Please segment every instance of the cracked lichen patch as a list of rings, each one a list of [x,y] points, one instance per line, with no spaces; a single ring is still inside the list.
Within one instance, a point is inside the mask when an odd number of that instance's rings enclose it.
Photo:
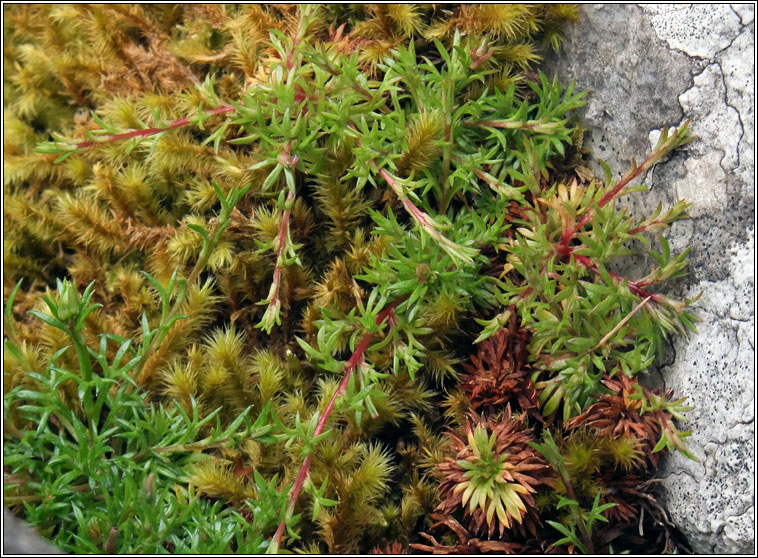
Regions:
[[[755,71],[754,28],[751,24],[738,36],[729,48],[719,54],[717,59],[723,73],[726,92],[727,103],[737,111],[740,118],[743,133],[739,144],[738,153],[739,164],[737,171],[744,182],[749,183],[753,181],[755,168],[754,161],[755,135],[754,114],[752,118],[751,116],[755,101]],[[744,71],[749,67],[754,71]]]
[[[754,21],[755,13],[755,8],[754,4],[731,4],[731,7],[734,11],[740,18],[742,25],[748,25]]]
[[[754,326],[749,322],[725,320],[715,312],[701,310],[697,336],[677,344],[677,358],[675,363],[664,372],[667,386],[673,388],[677,394],[688,396],[688,403],[696,406],[682,427],[694,430],[688,441],[692,450],[703,461],[701,466],[675,456],[665,461],[662,469],[664,473],[676,473],[686,470],[692,477],[691,481],[672,474],[662,483],[665,500],[673,518],[687,534],[691,544],[701,551],[744,551],[748,532],[743,533],[741,544],[724,546],[728,541],[714,536],[723,529],[728,517],[744,514],[746,509],[752,510],[754,490],[753,475],[754,449],[752,442],[754,427],[754,389],[752,351],[746,350],[746,340],[754,335]],[[717,305],[718,293],[730,291],[725,281],[718,285],[702,285],[710,296],[700,304],[703,308]],[[711,520],[693,522],[691,518],[707,515]]]
[[[690,56],[711,59],[719,51],[730,45],[741,23],[740,18],[729,5],[697,4],[680,5],[675,4],[641,5],[642,9],[649,15],[652,26],[659,38],[666,42],[670,48],[684,53]]]
[[[700,552],[724,552],[724,548],[731,548],[733,552],[747,552],[750,548],[745,544],[744,531],[741,540],[736,529],[753,514],[754,468],[745,469],[743,463],[751,458],[751,453],[748,449],[752,435],[750,429],[737,426],[734,438],[724,443],[710,443],[706,448],[703,466],[689,466],[690,470],[680,470],[664,478],[667,495],[672,500],[689,502],[690,506],[669,507],[673,520],[683,526],[690,543],[696,546]],[[725,492],[735,496],[726,509],[715,495]],[[700,513],[694,514],[694,509],[698,509]]]
[[[725,156],[718,152],[711,151],[695,159],[688,159],[685,163],[688,180],[676,183],[676,191],[679,198],[688,200],[692,204],[687,213],[692,217],[704,215],[714,211],[724,211],[727,207],[727,199],[724,182],[726,175],[719,165]]]
[[[741,114],[748,115],[754,103],[755,71],[744,71],[755,66],[754,36],[751,28],[741,32],[729,48],[721,52],[716,58],[722,71],[727,89],[727,102]],[[753,121],[747,121],[752,125]]]
[[[725,442],[728,437],[728,429],[724,428],[726,422],[739,422],[746,406],[752,404],[753,392],[752,378],[744,372],[750,372],[751,359],[735,350],[739,347],[738,329],[746,325],[740,322],[726,323],[713,313],[700,312],[701,321],[698,325],[698,334],[690,339],[677,344],[677,361],[665,374],[668,386],[672,388],[678,396],[688,396],[688,403],[697,407],[688,414],[687,428],[693,428],[692,445],[698,445],[710,440]]]
[[[755,285],[754,258],[755,254],[754,245],[754,236],[743,246],[734,247],[730,250],[731,262],[731,282],[734,288],[735,302],[729,306],[729,317],[734,320],[749,322],[750,320],[754,325],[755,292]]]
[[[684,111],[693,122],[692,126],[693,134],[700,138],[699,145],[695,145],[702,153],[717,149],[723,152],[723,157],[720,162],[722,169],[726,171],[734,170],[738,163],[738,146],[742,133],[742,125],[737,110],[727,104],[726,99],[726,91],[721,67],[714,63],[706,67],[699,75],[695,77],[693,86],[679,97],[679,101]]]

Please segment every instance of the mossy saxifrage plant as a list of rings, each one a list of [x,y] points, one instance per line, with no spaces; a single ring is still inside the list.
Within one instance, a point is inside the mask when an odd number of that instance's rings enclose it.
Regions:
[[[154,97],[115,99],[96,115],[82,140],[60,135],[36,149],[51,174],[58,164],[68,186],[49,194],[56,201],[48,207],[19,195],[25,174],[14,175],[13,208],[41,219],[34,238],[58,241],[69,276],[92,281],[80,296],[74,281],[57,280],[55,294],[12,289],[5,311],[5,500],[63,549],[82,552],[274,552],[299,543],[304,551],[357,552],[389,543],[433,552],[608,551],[615,540],[645,527],[661,529],[671,550],[667,518],[645,483],[663,448],[689,454],[673,421],[686,407],[641,387],[635,378],[660,355],[663,335],[693,328],[686,306],[652,289],[683,272],[687,252],[672,258],[665,237],[650,254],[659,264],[645,277],[631,281],[607,270],[612,259],[628,255],[627,242],[664,229],[684,214],[685,202],[638,221],[617,205],[618,198],[643,189],[629,184],[672,150],[688,141],[687,126],[661,136],[651,154],[618,180],[599,180],[570,168],[582,131],[569,125],[569,112],[582,104],[582,96],[542,76],[522,87],[504,81],[487,35],[445,35],[449,43],[396,43],[377,60],[361,60],[360,42],[334,33],[326,43],[313,40],[319,8],[303,7],[267,42],[266,59],[237,100],[225,98],[213,78],[160,104],[169,112],[193,106],[182,117],[166,120]],[[472,341],[481,345],[459,382],[455,364],[469,354]],[[42,323],[14,319],[16,296]],[[11,248],[16,269],[45,270]],[[442,543],[423,531],[445,527]]]

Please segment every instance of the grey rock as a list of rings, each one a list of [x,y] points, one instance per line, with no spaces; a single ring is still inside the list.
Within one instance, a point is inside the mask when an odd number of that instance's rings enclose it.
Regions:
[[[700,320],[697,334],[674,339],[666,363],[650,375],[695,407],[681,428],[694,430],[687,444],[700,460],[699,464],[676,454],[663,460],[661,470],[664,504],[697,553],[755,553],[755,247],[755,153],[755,52],[754,5],[581,5],[581,21],[569,28],[562,52],[547,59],[546,72],[566,83],[576,79],[578,89],[589,89],[589,101],[580,114],[589,136],[585,141],[594,158],[604,158],[619,175],[628,169],[632,157],[641,160],[647,155],[664,126],[678,127],[689,117],[696,140],[671,155],[641,179],[651,191],[630,196],[623,201],[636,215],[648,214],[661,202],[665,208],[683,198],[692,203],[689,220],[676,222],[667,235],[674,253],[691,246],[689,277],[671,283],[669,293],[679,299],[704,293],[694,308]],[[646,274],[650,262],[642,255],[621,270],[632,279]]]
[[[7,508],[3,506],[3,555],[16,554],[44,555],[55,554],[63,554],[63,552],[46,541],[41,538],[34,530],[26,526],[22,521],[15,517],[11,511]]]

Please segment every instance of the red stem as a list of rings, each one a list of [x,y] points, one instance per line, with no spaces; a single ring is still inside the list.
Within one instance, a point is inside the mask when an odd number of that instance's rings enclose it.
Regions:
[[[659,220],[655,220],[645,225],[634,228],[627,233],[631,235],[645,232],[652,227],[663,223],[665,226],[665,222]]]
[[[396,193],[400,198],[403,194],[402,189],[396,182],[390,174],[384,169],[379,169],[379,173]],[[374,162],[374,167],[377,168],[377,166]]]
[[[124,139],[128,139],[136,137],[145,137],[181,127],[190,123],[190,117],[184,117],[170,123],[168,127],[162,128],[147,128],[103,137],[103,139],[86,141],[76,144],[76,148],[89,148],[104,143],[110,143]],[[235,110],[235,107],[231,105],[226,105],[206,112],[206,114],[213,115],[229,112]]]
[[[435,224],[430,221],[430,216],[420,209],[405,195],[401,187],[385,169],[380,169],[379,173],[391,187],[401,201],[406,210],[427,232],[436,231]]]
[[[604,194],[598,203],[598,207],[603,207],[615,198],[622,189],[630,182],[642,174],[648,168],[648,164],[660,156],[659,151],[653,151],[643,163],[630,171],[620,179],[619,183],[610,190]],[[568,245],[571,240],[592,218],[591,208],[579,222],[576,226],[564,235],[561,241],[561,254],[569,254]]]
[[[494,48],[490,48],[486,53],[479,57],[474,58],[472,55],[473,60],[469,68],[470,70],[474,70],[489,59],[497,50]],[[476,55],[476,52],[472,53]]]
[[[361,360],[371,340],[371,333],[366,333],[345,365],[343,378],[324,411],[318,422],[313,435],[315,437],[321,434],[334,407],[338,396],[345,392],[351,375]],[[286,520],[292,513],[310,468],[313,454],[311,453],[304,459],[292,489],[287,511],[284,519],[282,519],[271,543],[278,552],[279,547],[286,525]],[[376,325],[381,325],[392,313],[397,305],[407,298],[407,295],[391,303],[378,314],[376,320]]]
[[[629,281],[623,276],[610,272],[609,275],[614,279],[620,281],[628,281],[628,285],[631,292],[641,298],[649,297],[656,302],[660,301],[657,294],[649,292],[640,287],[638,283],[634,281]],[[582,265],[588,268],[595,273],[599,275],[600,273],[598,268],[590,259],[585,256],[576,254],[572,254],[576,261]]]

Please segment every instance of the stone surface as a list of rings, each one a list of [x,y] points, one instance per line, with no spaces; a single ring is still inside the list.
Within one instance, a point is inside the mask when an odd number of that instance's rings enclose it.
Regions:
[[[50,544],[37,535],[35,531],[27,526],[20,520],[16,518],[8,508],[3,507],[3,555],[16,554],[44,555],[57,554],[63,554],[63,552]]]
[[[590,136],[585,141],[594,157],[606,160],[618,175],[627,170],[633,157],[640,161],[650,150],[664,126],[676,127],[691,117],[691,130],[698,138],[655,167],[642,179],[651,191],[623,200],[637,215],[646,214],[661,202],[666,208],[682,198],[692,203],[689,220],[676,222],[667,236],[675,253],[692,246],[689,275],[669,285],[670,294],[682,298],[705,292],[694,308],[700,320],[697,335],[674,339],[663,366],[651,375],[695,407],[681,427],[694,430],[687,444],[700,460],[699,464],[676,454],[662,461],[662,496],[671,515],[697,553],[755,553],[755,275],[754,122],[755,56],[754,5],[676,5],[581,5],[581,20],[569,29],[562,53],[547,60],[546,72],[567,83],[574,78],[579,89],[589,89],[589,101],[580,114]],[[642,256],[622,270],[633,278],[646,274],[650,262]]]

